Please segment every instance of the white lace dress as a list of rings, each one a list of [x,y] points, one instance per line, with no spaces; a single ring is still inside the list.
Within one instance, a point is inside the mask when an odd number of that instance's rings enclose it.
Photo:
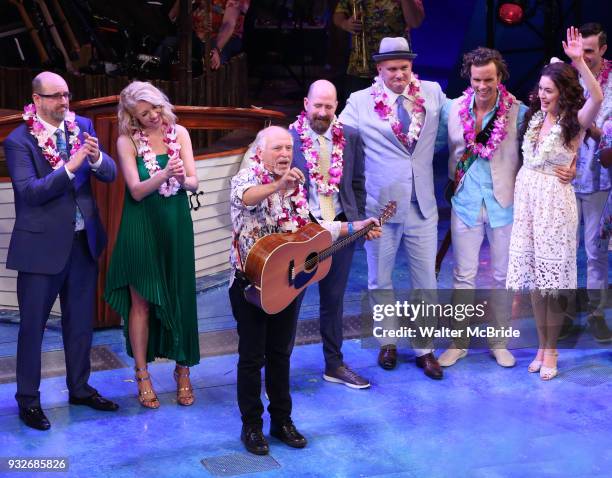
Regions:
[[[531,120],[523,144],[524,162],[516,178],[514,201],[514,220],[510,243],[508,272],[506,286],[510,289],[546,290],[575,289],[577,285],[577,263],[576,265],[578,216],[574,190],[571,184],[562,184],[553,172],[556,166],[569,166],[575,157],[577,148],[566,148],[563,144],[559,125],[553,126],[541,143],[535,148],[537,137],[543,118],[542,114],[538,111]]]

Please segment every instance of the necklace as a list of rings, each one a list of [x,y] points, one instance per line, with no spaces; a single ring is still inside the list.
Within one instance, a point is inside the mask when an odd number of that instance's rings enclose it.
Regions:
[[[39,147],[41,148],[43,155],[54,171],[65,164],[61,157],[55,142],[37,115],[35,104],[29,104],[24,107],[24,111],[22,116],[28,127],[29,131],[35,138]],[[68,135],[68,142],[71,146],[69,156],[73,155],[80,149],[81,145],[79,138],[80,130],[75,118],[75,113],[71,111],[67,111],[64,118],[64,122]]]
[[[138,146],[137,154],[143,158],[143,162],[151,178],[161,171],[159,164],[156,158],[156,154],[151,150],[149,136],[141,129],[136,132],[136,138]],[[169,157],[168,161],[179,157],[180,145],[177,141],[176,129],[174,125],[170,126],[164,123],[162,126],[163,140],[167,148]],[[165,197],[175,196],[180,188],[180,184],[176,178],[172,177],[158,187],[159,194]]]
[[[411,123],[407,133],[402,133],[402,126],[397,115],[393,111],[392,105],[390,104],[388,96],[383,87],[383,81],[380,76],[377,76],[373,85],[371,94],[374,99],[374,110],[382,120],[390,122],[393,132],[400,142],[409,150],[413,143],[418,140],[425,116],[424,100],[420,93],[420,82],[416,74],[412,74],[412,77],[408,86],[407,99],[410,106]]]
[[[294,207],[287,207],[283,198],[281,195],[281,213],[275,218],[277,225],[282,231],[289,232],[303,226],[309,222],[309,210],[304,188],[300,183],[290,195],[289,198]],[[260,157],[255,153],[251,158],[251,168],[256,177],[260,180],[261,184],[269,184],[275,181],[272,173],[265,168]]]
[[[555,146],[560,143],[562,129],[558,119],[545,136],[542,141],[538,143],[539,134],[544,122],[544,113],[540,110],[535,113],[531,119],[524,137],[522,148],[524,162],[532,167],[536,167],[542,165],[553,150]]]
[[[513,97],[509,94],[504,86],[500,84],[498,88],[500,96],[492,130],[486,143],[482,144],[476,141],[475,121],[473,117],[470,113],[470,108],[474,95],[474,91],[471,87],[464,91],[459,114],[463,129],[463,134],[466,146],[470,153],[487,160],[491,160],[500,143],[504,140],[507,135],[507,128],[509,113],[513,103]]]
[[[317,185],[317,189],[321,194],[328,195],[338,192],[343,172],[343,151],[346,141],[344,137],[342,125],[335,116],[331,124],[332,140],[332,148],[330,158],[330,166],[328,172],[329,177],[327,181],[321,172],[319,164],[319,153],[313,147],[313,139],[307,134],[311,129],[305,111],[298,116],[298,120],[290,125],[290,129],[295,129],[299,135],[302,143],[301,150],[304,156],[311,181]]]

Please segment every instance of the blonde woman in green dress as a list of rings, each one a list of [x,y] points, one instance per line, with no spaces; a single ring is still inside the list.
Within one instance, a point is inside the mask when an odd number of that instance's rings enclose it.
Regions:
[[[159,356],[177,361],[174,374],[177,384],[177,403],[186,406],[193,404],[194,397],[189,375],[189,367],[198,363],[200,357],[197,324],[193,227],[186,191],[196,191],[198,186],[191,142],[187,130],[178,124],[167,97],[148,82],[133,82],[121,92],[118,110],[120,135],[117,141],[119,163],[126,185],[126,191],[122,218],[107,278],[105,297],[110,306],[123,318],[128,354],[134,358],[139,401],[145,408],[158,408],[160,403],[154,391],[146,364]]]

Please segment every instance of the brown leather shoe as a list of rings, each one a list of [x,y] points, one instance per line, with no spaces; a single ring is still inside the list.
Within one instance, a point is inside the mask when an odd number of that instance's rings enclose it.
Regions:
[[[387,370],[391,370],[395,368],[397,363],[397,350],[395,346],[390,345],[386,345],[381,347],[379,352],[378,359],[378,363],[383,369]]]
[[[424,370],[425,375],[433,379],[442,379],[443,375],[442,369],[432,352],[416,358],[416,365]]]

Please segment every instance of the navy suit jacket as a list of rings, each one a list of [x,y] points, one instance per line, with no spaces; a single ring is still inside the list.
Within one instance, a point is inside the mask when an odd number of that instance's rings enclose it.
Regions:
[[[355,221],[365,218],[366,193],[365,188],[364,161],[364,155],[361,140],[356,129],[343,125],[343,131],[346,142],[343,152],[343,172],[339,189],[339,197],[340,203],[348,221]],[[302,143],[298,133],[293,129],[289,129],[293,139],[293,166],[298,167],[304,174],[306,178],[305,188],[307,193],[309,193],[310,182],[309,175],[304,156],[301,150]]]
[[[93,258],[97,259],[106,244],[106,237],[92,193],[90,180],[91,176],[104,182],[112,182],[116,176],[115,162],[106,154],[102,152],[103,160],[96,172],[92,170],[87,159],[76,172],[74,179],[70,179],[64,167],[53,170],[24,123],[10,133],[4,144],[5,154],[14,192],[16,218],[7,256],[7,268],[29,273],[56,274],[62,271],[68,261],[74,237],[76,203],[84,216],[89,249]],[[96,136],[90,119],[77,116],[76,120],[81,132],[80,140],[84,142],[83,131]]]

